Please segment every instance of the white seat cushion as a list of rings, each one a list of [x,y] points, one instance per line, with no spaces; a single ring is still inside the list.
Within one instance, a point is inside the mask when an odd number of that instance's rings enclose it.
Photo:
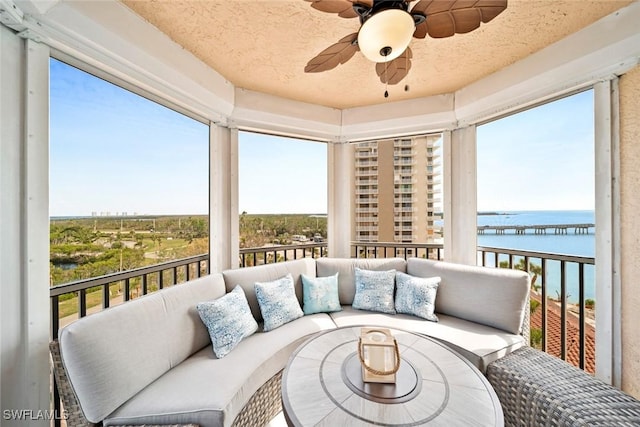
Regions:
[[[363,325],[372,326],[382,326],[406,330],[427,335],[442,341],[448,344],[475,365],[480,371],[485,372],[488,364],[524,345],[524,338],[520,335],[513,334],[494,328],[443,314],[438,314],[439,322],[432,322],[415,316],[400,314],[393,315],[357,310],[350,307],[343,307],[342,311],[329,314],[338,327]]]
[[[310,334],[336,327],[328,314],[321,313],[303,317],[269,332],[257,332],[239,343],[237,347],[222,359],[217,359],[210,345],[196,353],[179,365],[163,375],[119,408],[104,420],[104,425],[109,426],[133,424],[180,424],[193,423],[205,427],[229,426],[244,406],[261,385],[286,366],[288,359],[293,352]]]

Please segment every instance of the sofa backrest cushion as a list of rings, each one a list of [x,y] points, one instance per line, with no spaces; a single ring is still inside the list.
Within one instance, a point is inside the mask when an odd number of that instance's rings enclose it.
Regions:
[[[59,331],[59,341],[62,358],[69,380],[78,397],[79,402],[87,419],[94,423],[98,423],[156,379],[194,353],[210,343],[209,335],[196,310],[197,303],[218,298],[225,294],[224,280],[220,274],[213,274],[192,281],[177,285],[83,318],[68,325]]]
[[[338,273],[339,295],[341,305],[352,305],[355,294],[355,268],[370,270],[382,271],[394,269],[401,272],[406,272],[406,261],[401,258],[381,258],[377,259],[373,258],[362,259],[358,258],[351,259],[343,258],[318,258],[316,261],[316,273],[318,277],[324,277],[333,275]]]
[[[438,276],[442,279],[437,292],[435,308],[437,312],[461,318],[497,328],[515,334],[520,334],[525,313],[530,285],[530,276],[525,272],[516,270],[474,266],[415,258],[409,258],[407,264],[407,273],[414,276],[423,277],[431,277]]]
[[[241,286],[245,292],[252,313],[255,319],[259,322],[263,321],[254,286],[256,282],[269,282],[282,278],[288,274],[292,274],[296,296],[302,307],[302,283],[301,274],[305,274],[311,276],[315,276],[315,260],[312,258],[302,258],[302,259],[250,267],[226,270],[222,272],[228,293],[237,285]]]

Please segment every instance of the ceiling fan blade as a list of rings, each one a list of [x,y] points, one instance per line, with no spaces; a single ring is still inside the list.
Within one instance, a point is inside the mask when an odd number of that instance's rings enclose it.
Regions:
[[[336,14],[343,18],[354,18],[358,16],[353,7],[355,3],[361,4],[370,7],[372,6],[372,0],[304,0],[312,3],[311,6],[315,9],[323,12]]]
[[[353,33],[343,38],[339,41],[321,52],[315,57],[308,62],[304,70],[306,73],[326,71],[335,68],[335,67],[348,61],[359,49],[355,40],[357,40],[358,33]]]
[[[426,21],[415,28],[414,37],[423,39],[427,34],[435,38],[441,38],[453,36],[454,34],[467,33],[476,29],[483,23],[487,23],[507,8],[507,0],[421,0],[411,9],[411,13],[419,13],[426,16]]]
[[[376,63],[376,72],[382,83],[393,85],[397,84],[405,78],[411,68],[412,51],[409,47],[399,57],[386,63]]]
[[[427,33],[427,27],[426,20],[416,26],[416,28],[414,32],[413,37],[420,39],[424,39],[426,37]]]

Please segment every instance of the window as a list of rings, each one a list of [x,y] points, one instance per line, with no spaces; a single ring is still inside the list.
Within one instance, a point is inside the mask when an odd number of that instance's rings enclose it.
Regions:
[[[521,255],[479,255],[480,263],[504,267],[511,263],[517,268],[524,269],[526,260],[532,279],[532,346],[542,347],[545,339],[548,345],[547,351],[558,356],[561,333],[557,313],[565,309],[567,313],[566,342],[575,347],[575,351],[568,350],[568,361],[578,366],[577,349],[582,344],[586,352],[585,370],[593,373],[595,365],[594,343],[595,295],[594,267],[595,245],[595,215],[594,96],[591,89],[478,127],[477,139],[478,231],[478,246],[500,248],[529,252]],[[580,343],[577,325],[582,304],[587,321],[584,326],[585,343]],[[542,307],[546,307],[548,329],[546,338],[542,333]],[[570,257],[585,257],[590,262],[574,261]],[[584,288],[583,302],[579,300],[581,280]],[[567,286],[562,299],[562,282]],[[548,301],[543,301],[543,285]],[[578,273],[582,267],[584,274]]]
[[[327,234],[327,147],[325,143],[314,142],[247,132],[239,132],[239,173],[240,245],[241,249],[278,245],[290,245],[294,243],[292,236],[304,236],[309,245],[320,242],[326,242]],[[362,198],[369,200],[376,187],[362,186],[360,190]],[[242,261],[241,265],[264,262],[258,258]],[[302,256],[302,250],[295,256]],[[291,252],[286,256],[294,257]],[[284,258],[285,252],[280,254]]]
[[[187,257],[208,253],[209,221],[209,130],[208,126],[168,108],[55,59],[50,59],[50,235],[51,285],[90,278]],[[110,287],[112,305],[122,299],[122,282]],[[141,278],[129,281],[131,293],[127,298],[141,294]],[[158,275],[149,275],[145,287],[151,291],[160,285]],[[101,302],[88,292],[88,308]],[[186,272],[180,271],[173,281],[185,281]]]

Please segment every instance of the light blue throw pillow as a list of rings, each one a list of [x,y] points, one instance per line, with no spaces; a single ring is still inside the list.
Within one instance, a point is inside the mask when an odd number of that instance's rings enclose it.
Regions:
[[[223,358],[240,343],[241,340],[253,334],[258,328],[258,324],[252,315],[243,289],[238,285],[232,291],[221,297],[213,301],[198,303],[196,307],[201,319],[207,328],[211,339],[215,355],[219,358]]]
[[[334,312],[342,310],[339,299],[338,288],[338,272],[334,275],[326,277],[310,277],[302,274],[303,294],[303,311],[305,315],[324,312]]]
[[[294,283],[291,274],[287,274],[286,276],[271,282],[255,282],[255,290],[257,299],[264,322],[264,331],[268,332],[296,319],[304,315],[295,293]]]
[[[396,270],[380,271],[366,270],[355,267],[355,285],[356,289],[352,307],[356,309],[374,311],[391,314],[395,314],[394,301],[394,285]]]
[[[409,314],[414,315],[437,323],[438,319],[434,313],[436,296],[437,291],[441,278],[437,277],[422,278],[409,275],[401,272],[397,272],[396,277],[396,287],[395,308],[398,313]]]

